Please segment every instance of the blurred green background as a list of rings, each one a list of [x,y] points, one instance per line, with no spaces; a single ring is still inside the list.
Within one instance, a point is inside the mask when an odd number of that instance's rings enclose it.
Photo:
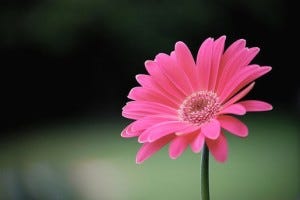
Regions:
[[[127,0],[1,0],[0,5],[0,18],[1,98],[0,111],[1,116],[0,167],[0,199],[8,200],[47,199],[105,200],[176,199],[200,199],[200,155],[187,150],[180,158],[174,161],[168,157],[166,148],[156,154],[142,165],[135,165],[135,155],[139,147],[135,139],[122,139],[119,132],[130,122],[121,116],[121,108],[126,103],[128,91],[137,84],[134,78],[135,74],[146,73],[143,64],[146,59],[153,59],[158,52],[171,52],[177,40],[184,41],[195,55],[202,41],[208,37],[227,36],[226,46],[240,38],[246,39],[248,47],[257,46],[262,50],[253,62],[263,65],[270,65],[274,68],[269,74],[258,80],[254,90],[248,95],[247,99],[260,99],[273,103],[274,111],[265,113],[252,113],[241,118],[248,124],[250,132],[248,139],[241,139],[227,134],[229,142],[229,159],[224,165],[210,159],[211,198],[226,200],[280,200],[300,198],[299,120],[300,92],[296,66],[297,51],[290,50],[295,46],[290,40],[296,37],[294,29],[293,5],[283,0],[246,1],[230,0],[205,0],[169,1],[163,0],[145,1]]]
[[[11,138],[2,144],[2,152],[0,158],[0,199],[85,199],[102,200],[179,199],[200,199],[200,154],[195,154],[188,150],[177,160],[169,159],[166,147],[141,165],[135,165],[135,155],[140,145],[133,139],[125,140],[118,135],[126,123],[122,120],[110,119],[112,120],[94,119],[81,119],[75,122],[71,121],[53,125],[41,125],[25,131],[23,136]],[[210,163],[210,177],[211,199],[224,199],[262,200],[269,199],[278,200],[299,198],[300,175],[299,154],[299,130],[296,126],[298,122],[287,113],[276,115],[270,113],[266,114],[253,114],[243,119],[249,126],[250,134],[247,139],[241,139],[227,134],[229,146],[229,160],[224,164],[217,163],[211,156]]]

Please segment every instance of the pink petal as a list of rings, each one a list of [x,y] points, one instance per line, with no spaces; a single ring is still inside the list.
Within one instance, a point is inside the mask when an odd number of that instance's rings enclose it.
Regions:
[[[208,90],[214,90],[215,88],[216,83],[218,75],[218,71],[220,66],[221,59],[224,49],[225,42],[226,38],[226,36],[223,36],[219,38],[214,42],[212,57],[212,60],[210,76]]]
[[[242,70],[229,80],[227,80],[227,83],[223,89],[223,90],[218,92],[218,94],[222,94],[220,96],[220,101],[222,102],[229,98],[237,92],[242,88],[251,82],[270,71],[271,69],[271,67],[260,67],[256,65],[252,66],[250,66],[246,67]]]
[[[122,116],[126,118],[136,120],[141,118],[144,117],[143,115],[139,114],[127,113],[123,111],[122,112]]]
[[[125,129],[121,132],[121,136],[125,138],[137,137],[138,136],[141,134],[141,131],[136,131],[132,130],[132,124],[134,123],[129,124],[126,128],[123,128]]]
[[[158,103],[154,102],[138,101],[130,101],[132,102],[128,102],[123,108],[122,115],[130,114],[137,115],[143,117],[149,115],[162,114],[177,115],[177,110],[168,106]]]
[[[166,121],[168,122],[163,122],[155,125],[147,129],[142,133],[138,139],[139,142],[142,143],[148,142],[152,142],[165,136],[168,135],[172,134],[178,131],[180,131],[192,125],[178,121]]]
[[[184,93],[183,93],[167,78],[163,72],[161,67],[159,66],[158,66],[157,62],[153,61],[146,61],[145,64],[146,69],[151,76],[153,80],[156,84],[160,86],[164,91],[177,99],[183,100],[185,97]]]
[[[240,137],[246,137],[248,134],[248,129],[246,125],[239,120],[234,117],[226,115],[221,115],[223,116],[219,116],[218,119],[220,122],[221,123],[221,127],[225,129],[231,133]]]
[[[194,133],[193,132],[200,130],[200,127],[198,126],[190,125],[192,126],[185,128],[187,129],[179,130],[181,131],[174,133],[178,136]]]
[[[199,132],[196,136],[192,141],[190,144],[190,146],[193,152],[195,153],[199,153],[202,149],[204,144],[205,138],[203,134]]]
[[[136,158],[136,162],[137,164],[141,164],[143,162],[147,159],[151,157],[152,155],[158,151],[164,146],[171,141],[174,137],[173,135],[169,135],[169,136],[164,137],[152,143],[144,143],[138,152]]]
[[[255,48],[257,47],[249,49],[247,48],[245,48],[238,52],[227,62],[222,75],[220,82],[221,85],[225,85],[228,79],[230,79],[230,77],[232,77],[241,69],[249,64],[254,57],[259,52],[259,48]]]
[[[230,105],[225,108],[218,113],[219,114],[229,114],[242,115],[246,114],[246,110],[245,107],[239,104],[233,104],[231,105]]]
[[[162,115],[158,114],[160,115],[155,115],[147,116],[137,120],[138,121],[133,122],[132,125],[131,130],[136,131],[144,130],[147,129],[152,126],[159,123],[167,121],[176,121],[177,119],[177,117],[169,115]]]
[[[189,79],[182,68],[185,66],[178,66],[171,57],[166,54],[160,53],[155,58],[155,60],[161,68],[166,77],[171,81],[174,86],[184,94],[186,95],[186,96],[191,94],[193,90],[192,86]]]
[[[214,43],[212,38],[209,38],[205,40],[200,47],[197,55],[197,59],[196,64],[198,72],[197,71],[198,76],[199,88],[201,90],[207,90],[208,88],[209,81],[210,75],[210,71],[212,62],[212,58],[213,46]]]
[[[169,148],[169,154],[170,158],[175,159],[179,157],[184,151],[187,148],[188,144],[188,139],[186,137],[182,136],[178,136],[174,138],[171,142]]]
[[[218,120],[212,119],[210,122],[206,123],[201,126],[201,131],[207,138],[212,139],[217,139],[219,137],[221,129],[220,126],[220,122],[219,124]]]
[[[233,104],[238,101],[245,96],[251,91],[255,84],[255,82],[253,82],[240,92],[236,95],[227,101],[223,106],[225,109],[228,106]]]
[[[221,133],[219,137],[215,140],[206,139],[206,143],[209,149],[209,150],[216,160],[220,162],[225,162],[227,160],[228,150],[227,140],[223,133]]]
[[[227,60],[233,57],[234,57],[235,54],[241,50],[245,48],[246,44],[246,41],[244,39],[240,39],[236,41],[230,45],[224,53],[224,54],[222,58],[222,63],[226,63]]]
[[[156,91],[152,89],[148,89],[143,87],[135,87],[131,89],[128,95],[128,98],[133,100],[142,101],[147,101],[160,103],[173,107],[177,108],[179,104],[179,101],[174,98],[169,97],[160,91],[156,90]]]
[[[129,93],[127,97],[130,99],[135,100],[144,101],[148,99],[151,101],[153,99],[155,99],[155,97],[154,97],[152,92],[142,87],[136,87],[132,88],[129,92]]]
[[[245,48],[246,42],[245,40],[241,39],[239,40],[238,40],[228,47],[224,54],[223,55],[221,59],[220,65],[218,71],[218,75],[217,82],[215,87],[216,89],[220,86],[222,86],[223,82],[221,85],[220,82],[223,74],[224,74],[223,72],[228,65],[228,62],[239,52]]]
[[[151,77],[152,76],[143,74],[139,74],[135,76],[136,79],[138,83],[142,86],[146,88],[151,88],[153,87],[153,83],[151,79]]]
[[[235,94],[244,87],[253,81],[264,75],[270,71],[271,71],[272,68],[268,66],[260,66],[258,70],[255,73],[251,74],[248,76],[235,87],[232,91],[226,98],[229,98]],[[236,81],[239,82],[239,81],[240,80]]]
[[[258,53],[261,50],[257,47],[252,47],[254,48],[245,48],[241,53],[239,56],[239,58],[232,63],[231,72],[230,71],[229,76],[231,76],[235,73],[233,72],[236,71],[240,69],[242,67],[244,67],[250,64],[250,63],[253,59]]]
[[[253,112],[260,111],[268,111],[273,109],[272,105],[271,105],[268,103],[262,101],[254,100],[245,100],[247,101],[242,101],[238,103],[245,107],[247,111],[255,111]]]
[[[197,85],[197,80],[196,73],[195,62],[191,53],[187,46],[182,42],[180,41],[175,44],[175,54],[177,59],[178,65],[182,67],[185,73],[188,77],[189,78],[193,89],[196,90],[195,86]]]
[[[254,70],[258,70],[260,66],[258,65],[251,65],[243,68],[237,71],[235,71],[234,75],[230,76],[232,77],[227,77],[226,74],[227,74],[230,67],[226,65],[223,73],[219,81],[220,83],[220,84],[217,89],[217,92],[221,97],[222,93],[227,92],[229,86],[227,86],[231,83],[232,84],[236,83],[236,79],[241,78],[243,74],[243,78],[250,73],[256,71]]]

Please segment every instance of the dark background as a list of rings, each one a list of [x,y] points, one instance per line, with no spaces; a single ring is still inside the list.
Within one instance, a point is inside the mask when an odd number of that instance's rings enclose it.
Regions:
[[[298,65],[295,61],[296,55],[293,50],[295,34],[290,2],[281,0],[268,0],[240,1],[236,0],[222,1],[199,1],[193,0],[183,1],[179,0],[167,1],[162,0],[150,1],[122,1],[100,0],[73,1],[69,0],[11,0],[0,2],[0,28],[1,96],[2,102],[0,106],[1,122],[0,131],[8,135],[15,131],[32,125],[49,123],[86,116],[99,116],[105,118],[113,117],[121,118],[121,109],[127,100],[126,96],[131,87],[137,85],[134,76],[139,73],[146,73],[143,64],[145,60],[154,58],[157,53],[162,52],[169,53],[173,50],[175,42],[179,40],[184,41],[195,55],[201,43],[208,37],[216,38],[222,35],[227,35],[226,46],[238,39],[245,38],[249,47],[258,46],[261,50],[253,62],[262,65],[269,65],[274,68],[269,74],[259,79],[255,88],[248,97],[266,100],[274,105],[274,111],[296,111],[298,103],[299,83],[296,78]]]

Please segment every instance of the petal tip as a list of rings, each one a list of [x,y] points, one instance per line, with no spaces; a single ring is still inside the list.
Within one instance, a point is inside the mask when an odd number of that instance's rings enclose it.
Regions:
[[[129,92],[127,96],[127,98],[134,100],[133,95],[135,89],[133,87]],[[125,106],[121,109],[124,110]]]
[[[138,139],[138,143],[142,143],[140,144],[147,142],[149,142],[145,139],[140,137]]]
[[[227,157],[225,158],[224,158],[217,160],[217,161],[221,163],[225,163],[227,161]]]
[[[266,71],[266,73],[267,73],[272,70],[272,67],[270,66],[264,66],[264,67]]]
[[[246,44],[246,40],[244,39],[239,39],[238,42],[240,42],[242,44]]]
[[[135,74],[135,78],[137,81],[144,75],[141,74],[137,74],[136,76]]]
[[[138,158],[136,158],[136,164],[140,165],[141,164],[145,161]]]
[[[175,48],[178,47],[183,46],[181,45],[186,46],[186,44],[182,41],[177,41],[175,44]]]
[[[245,138],[248,136],[248,128],[247,131],[245,131],[242,135],[241,133],[240,137]]]
[[[121,137],[125,138],[124,135],[123,130],[120,135]]]
[[[178,149],[175,150],[173,149],[172,148],[170,145],[169,152],[169,157],[173,160],[177,159],[181,154],[183,151],[178,151]]]
[[[222,40],[222,41],[226,40],[227,36],[226,38],[226,35],[222,35],[222,36],[218,38],[218,40]]]
[[[144,63],[144,65],[146,68],[148,72],[148,68],[154,67],[153,66],[155,63],[155,61],[151,60],[146,60]]]
[[[260,49],[259,47],[254,47],[250,49],[254,52],[257,53],[261,50]]]
[[[271,104],[267,104],[266,109],[266,111],[270,111],[273,110],[273,106]]]

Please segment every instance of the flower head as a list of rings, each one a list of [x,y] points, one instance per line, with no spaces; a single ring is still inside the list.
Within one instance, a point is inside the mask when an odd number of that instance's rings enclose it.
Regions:
[[[129,93],[128,98],[132,100],[123,107],[122,115],[127,118],[135,120],[122,131],[121,135],[126,138],[137,137],[142,146],[137,154],[136,162],[141,163],[169,143],[169,156],[174,159],[180,156],[188,146],[196,153],[200,152],[205,142],[216,160],[222,162],[226,161],[228,152],[227,141],[223,129],[239,137],[245,137],[249,134],[247,126],[233,115],[242,115],[252,111],[267,111],[272,109],[271,105],[265,102],[256,100],[247,100],[239,101],[254,87],[254,81],[271,70],[270,66],[261,66],[250,63],[259,51],[259,48],[247,48],[245,40],[237,40],[224,51],[225,35],[216,40],[209,38],[204,41],[200,47],[195,62],[189,49],[183,42],[176,42],[174,51],[169,55],[161,53],[156,56],[154,60],[145,61],[145,66],[149,75],[137,75],[136,79],[141,86],[133,88]]]

